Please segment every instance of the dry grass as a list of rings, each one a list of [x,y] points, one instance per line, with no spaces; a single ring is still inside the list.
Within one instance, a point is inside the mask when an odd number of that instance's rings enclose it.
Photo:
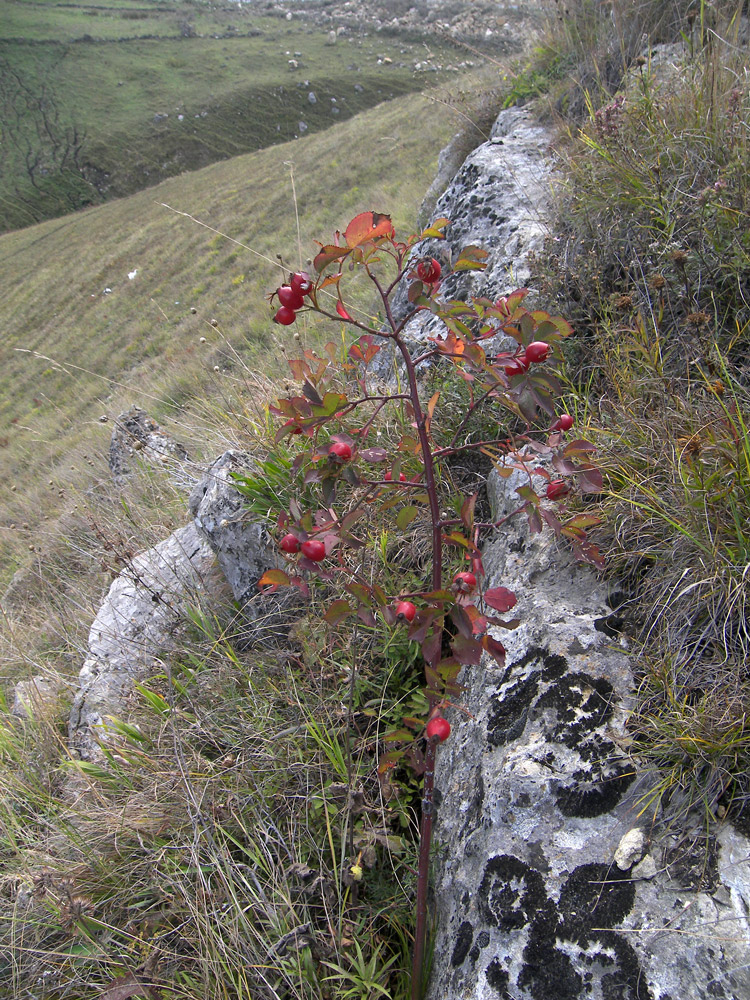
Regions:
[[[750,251],[746,237],[750,215],[747,180],[750,122],[747,51],[740,43],[739,7],[729,4],[678,12],[683,39],[666,53],[656,50],[632,67],[619,95],[586,89],[588,116],[581,129],[567,125],[563,149],[568,181],[561,194],[557,233],[540,268],[551,292],[562,298],[579,331],[568,343],[570,364],[583,386],[580,406],[588,415],[610,480],[601,504],[610,521],[610,570],[620,606],[616,611],[639,644],[643,673],[642,700],[632,724],[644,766],[656,766],[655,802],[702,803],[713,814],[741,806],[750,794],[746,775],[750,761],[747,604],[750,593],[750,376],[749,309]],[[625,7],[615,4],[612,24]]]

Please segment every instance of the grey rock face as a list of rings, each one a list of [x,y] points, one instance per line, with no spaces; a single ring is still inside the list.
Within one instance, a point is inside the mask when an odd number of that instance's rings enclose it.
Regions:
[[[511,108],[500,113],[492,130],[490,141],[481,145],[469,155],[436,206],[435,216],[451,218],[451,225],[446,232],[447,240],[455,256],[465,245],[476,244],[489,251],[488,266],[483,272],[470,272],[449,278],[445,285],[447,296],[455,294],[451,282],[461,294],[496,295],[526,285],[530,274],[527,263],[529,253],[540,246],[546,232],[545,222],[552,182],[552,161],[547,130],[535,123],[528,109]]]
[[[515,1000],[731,1000],[750,995],[747,947],[750,940],[750,840],[729,826],[707,837],[699,815],[671,826],[642,811],[645,788],[633,761],[622,750],[635,685],[626,651],[596,627],[609,612],[605,589],[590,570],[575,564],[548,533],[533,536],[519,517],[510,521],[483,552],[490,585],[503,585],[517,593],[520,628],[497,635],[507,647],[506,667],[491,661],[464,670],[462,702],[474,719],[454,712],[452,737],[440,749],[435,779],[439,797],[433,884],[439,922],[429,1000],[456,997],[491,1000],[511,995]],[[498,517],[518,506],[519,473],[506,480],[491,476],[491,490]]]
[[[546,130],[534,122],[528,110],[513,108],[500,113],[493,128],[490,141],[478,147],[465,160],[432,212],[432,218],[444,217],[451,220],[444,241],[428,241],[414,252],[454,259],[467,245],[478,245],[489,253],[485,270],[448,275],[440,286],[444,298],[488,297],[492,299],[527,284],[530,276],[528,255],[540,247],[546,233],[545,218],[548,213],[553,176],[552,161],[548,149],[550,138]],[[406,325],[404,336],[412,353],[423,345],[427,337],[443,330],[442,322],[428,312],[418,312]],[[374,360],[370,370],[376,378],[391,381],[394,377],[394,351],[389,344]],[[400,321],[411,310],[403,283],[393,301],[393,313]]]
[[[191,493],[189,507],[198,528],[208,541],[231,588],[234,598],[241,607],[242,631],[248,645],[274,644],[286,635],[291,623],[289,609],[297,604],[297,592],[290,588],[271,595],[258,592],[257,582],[266,570],[285,565],[264,526],[248,518],[243,508],[242,497],[233,484],[232,473],[260,474],[250,456],[241,452],[227,451],[214,462]]]
[[[634,676],[626,649],[599,629],[610,612],[604,587],[591,570],[576,564],[548,532],[531,536],[522,517],[511,519],[483,549],[488,586],[505,586],[517,594],[518,629],[495,634],[507,646],[506,666],[487,660],[463,671],[461,702],[473,718],[453,711],[451,738],[438,750],[433,886],[438,925],[428,1000],[732,1000],[750,996],[750,840],[729,825],[708,834],[701,816],[688,815],[673,824],[643,809],[648,784],[624,749],[628,742],[627,720],[634,699]],[[447,238],[454,253],[469,242],[491,251],[485,272],[450,277],[442,288],[447,296],[474,294],[494,298],[528,282],[527,254],[543,240],[551,177],[546,134],[522,110],[501,113],[489,142],[470,155],[437,205],[435,214],[453,219]],[[516,471],[506,480],[493,473],[488,484],[497,519],[521,506],[515,490],[524,481]],[[420,313],[408,325],[416,344],[424,335],[429,322]]]
[[[120,414],[116,419],[110,442],[109,467],[116,481],[120,481],[132,472],[136,456],[149,464],[166,464],[172,461],[183,462],[189,460],[188,452],[180,443],[175,441],[143,410],[133,405],[130,409]]]
[[[87,656],[79,676],[80,686],[70,715],[69,730],[71,747],[85,757],[97,756],[97,744],[106,739],[106,715],[119,715],[126,707],[135,682],[151,673],[160,655],[174,648],[178,629],[184,618],[185,605],[207,596],[215,605],[226,600],[226,584],[219,570],[212,550],[193,524],[178,530],[154,547],[137,556],[112,584],[90,629]]]

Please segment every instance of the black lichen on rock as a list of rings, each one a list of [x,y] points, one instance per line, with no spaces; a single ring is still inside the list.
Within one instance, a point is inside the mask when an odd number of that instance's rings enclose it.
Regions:
[[[464,963],[473,942],[473,927],[469,921],[464,921],[460,926],[456,935],[456,939],[455,944],[451,958],[451,966],[457,967]]]
[[[479,889],[479,909],[486,922],[505,931],[520,929],[528,925],[547,904],[547,898],[541,874],[513,856],[501,855],[488,860]]]

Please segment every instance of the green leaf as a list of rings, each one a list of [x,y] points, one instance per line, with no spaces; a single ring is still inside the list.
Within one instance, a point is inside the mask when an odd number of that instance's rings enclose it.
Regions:
[[[142,695],[155,712],[160,715],[168,715],[171,711],[171,707],[165,698],[160,694],[149,689],[141,683],[136,681],[134,686]]]
[[[418,513],[418,508],[412,505],[408,505],[400,510],[396,518],[396,524],[400,530],[404,530],[414,520]]]

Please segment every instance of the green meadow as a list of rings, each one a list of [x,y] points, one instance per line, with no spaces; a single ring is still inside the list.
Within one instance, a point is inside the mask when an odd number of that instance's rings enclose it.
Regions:
[[[427,43],[349,29],[332,42],[329,23],[296,8],[290,21],[278,10],[234,3],[211,4],[192,0],[134,4],[115,0],[105,6],[7,0],[0,23],[0,120],[4,121],[0,171],[0,230],[14,229],[108,199],[127,195],[171,176],[328,127],[377,104],[434,83],[441,68],[467,57],[448,43]]]

